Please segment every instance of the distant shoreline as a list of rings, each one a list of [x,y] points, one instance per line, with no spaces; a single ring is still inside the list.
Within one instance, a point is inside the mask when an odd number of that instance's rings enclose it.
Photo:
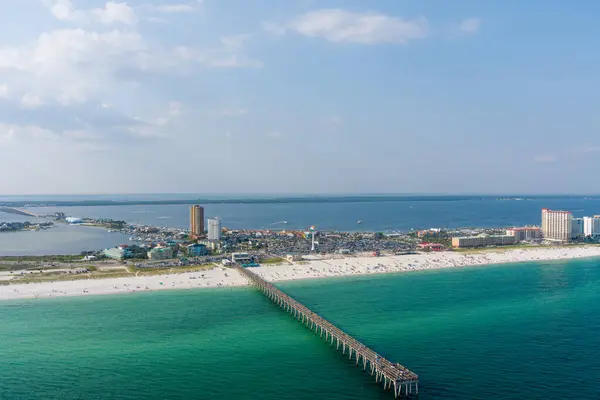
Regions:
[[[499,201],[553,199],[596,199],[592,196],[576,196],[572,195],[556,196],[525,196],[477,195],[359,195],[352,196],[324,196],[250,197],[211,198],[148,200],[104,200],[100,199],[92,200],[32,200],[0,201],[0,206],[9,207],[65,207],[88,206],[159,205],[222,204],[281,204],[285,203],[292,204],[355,203],[390,202],[448,201],[471,201],[475,200],[484,201]]]

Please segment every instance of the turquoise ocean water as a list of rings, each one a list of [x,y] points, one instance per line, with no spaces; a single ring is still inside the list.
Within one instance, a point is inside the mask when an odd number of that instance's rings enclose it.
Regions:
[[[375,385],[374,380],[254,290],[246,288],[180,291],[0,303],[0,400],[29,399],[388,399],[394,396]],[[536,263],[283,283],[278,286],[390,359],[402,363],[421,375],[421,399],[600,399],[600,259],[564,262]]]

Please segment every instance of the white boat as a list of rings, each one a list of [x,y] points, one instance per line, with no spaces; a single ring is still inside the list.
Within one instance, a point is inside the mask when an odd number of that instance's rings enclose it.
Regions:
[[[359,220],[358,219],[357,224],[361,224],[362,222],[363,221]]]

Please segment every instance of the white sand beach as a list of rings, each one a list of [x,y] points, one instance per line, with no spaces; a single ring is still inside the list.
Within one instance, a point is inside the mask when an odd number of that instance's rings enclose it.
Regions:
[[[375,257],[370,256],[326,258],[298,263],[257,267],[252,270],[271,282],[291,280],[412,271],[506,263],[568,259],[590,257],[600,257],[600,246],[574,247],[529,248],[525,249],[501,251],[496,250],[472,253],[447,252]],[[219,287],[244,286],[249,283],[235,270],[221,267],[216,267],[210,270],[162,275],[99,279],[91,279],[23,284],[16,283],[0,286],[0,300],[35,298],[48,298],[142,292],[146,291]]]

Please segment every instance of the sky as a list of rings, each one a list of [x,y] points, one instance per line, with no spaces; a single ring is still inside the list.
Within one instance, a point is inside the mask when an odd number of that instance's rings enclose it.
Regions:
[[[498,1],[462,0],[132,0],[126,2],[87,0],[4,0],[0,6],[0,194],[175,193],[600,193],[596,178],[600,167],[600,101],[599,2],[579,0],[576,7],[561,0]]]

